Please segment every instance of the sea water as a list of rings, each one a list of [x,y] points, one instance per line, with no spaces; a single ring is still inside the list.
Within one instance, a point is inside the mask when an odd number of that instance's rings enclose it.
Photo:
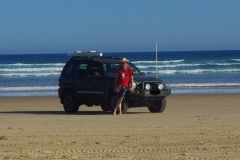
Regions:
[[[126,57],[139,68],[141,72],[145,72],[145,75],[163,80],[165,82],[166,86],[172,88],[172,94],[221,94],[240,93],[240,50],[235,50],[233,51],[187,51],[165,52],[158,52],[156,63],[156,52],[125,52],[103,53],[104,56],[111,56],[121,58]],[[58,81],[62,68],[69,59],[66,53],[57,54],[30,54],[8,55],[0,55],[0,96],[57,96],[58,85]]]

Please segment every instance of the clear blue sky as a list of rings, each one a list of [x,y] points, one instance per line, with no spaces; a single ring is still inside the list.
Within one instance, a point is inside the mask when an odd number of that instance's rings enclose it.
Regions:
[[[147,51],[155,51],[155,43],[158,42],[158,51],[178,51],[201,50],[236,50],[240,49],[240,0],[0,0],[0,54],[25,53],[64,53],[79,50],[85,51],[94,50],[105,52]]]

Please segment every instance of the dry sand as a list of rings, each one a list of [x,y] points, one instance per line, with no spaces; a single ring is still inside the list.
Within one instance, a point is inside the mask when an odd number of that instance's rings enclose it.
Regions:
[[[108,112],[103,112],[99,106],[88,107],[82,106],[77,114],[70,115],[65,113],[57,97],[36,97],[0,98],[0,159],[40,159],[38,160],[47,159],[217,159],[240,159],[240,94],[233,95],[172,95],[167,98],[167,109],[162,113],[150,113],[146,107],[129,109],[127,114],[114,116]]]

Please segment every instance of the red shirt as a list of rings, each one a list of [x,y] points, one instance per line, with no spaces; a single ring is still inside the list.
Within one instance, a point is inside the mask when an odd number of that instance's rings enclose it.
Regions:
[[[129,67],[128,66],[125,70],[121,69],[123,68],[121,67],[117,69],[116,74],[118,76],[117,85],[124,86],[124,87],[128,87],[129,85],[130,78],[133,74],[133,72],[131,68]]]

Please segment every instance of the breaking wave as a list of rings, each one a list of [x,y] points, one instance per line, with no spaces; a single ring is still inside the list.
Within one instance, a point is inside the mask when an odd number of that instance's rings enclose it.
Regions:
[[[25,66],[29,67],[30,66],[58,66],[62,67],[66,64],[64,63],[46,63],[40,64],[36,63],[32,64],[19,63],[16,63],[12,64],[0,64],[0,67],[4,67],[19,66],[24,67]]]
[[[240,59],[231,59],[231,60],[240,62]]]
[[[240,67],[240,63],[208,63],[206,64],[177,64],[173,65],[169,64],[165,65],[158,65],[158,68],[169,68],[184,67],[193,67],[202,66],[206,67],[217,66],[234,66],[239,65]],[[156,65],[137,65],[137,64],[135,65],[139,68],[156,68]]]
[[[179,60],[175,60],[163,61],[158,61],[157,63],[177,63],[182,62],[185,60],[183,59]],[[155,61],[133,61],[132,63],[136,64],[143,63],[155,63],[157,62]]]
[[[174,84],[168,84],[169,87],[239,87],[240,85],[240,83],[178,83],[180,84],[176,83],[172,83]]]
[[[218,70],[210,69],[196,69],[194,70],[158,70],[158,73],[161,74],[194,74],[209,73],[225,73],[236,72],[240,72],[240,69],[222,69]],[[156,73],[156,71],[141,70],[144,71],[142,72],[153,74],[151,73]]]
[[[58,88],[58,86],[18,86],[16,87],[0,87],[0,91],[46,91],[57,90]]]
[[[34,76],[38,77],[43,76],[59,76],[64,65],[63,63],[54,63],[36,64],[28,64],[20,63],[17,63],[13,64],[0,64],[0,77],[19,77]]]

